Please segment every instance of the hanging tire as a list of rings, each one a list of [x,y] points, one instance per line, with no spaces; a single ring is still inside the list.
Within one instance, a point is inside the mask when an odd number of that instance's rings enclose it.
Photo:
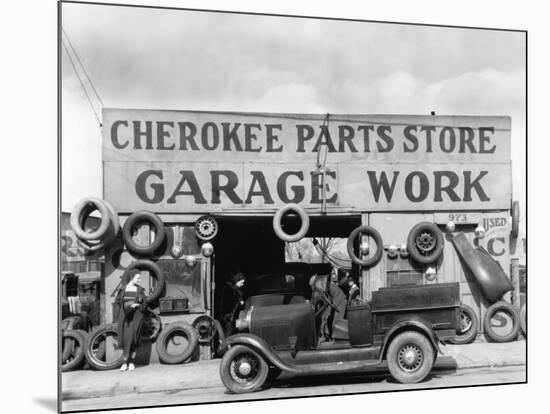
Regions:
[[[353,262],[359,265],[364,266],[371,266],[377,263],[381,259],[383,251],[383,243],[382,238],[380,234],[377,230],[372,227],[365,225],[356,228],[351,232],[348,238],[347,245],[347,250],[350,257]],[[362,259],[356,255],[354,249],[355,239],[363,234],[369,236],[374,240],[376,247],[376,252],[370,257],[365,258],[367,259]]]
[[[474,341],[477,335],[479,328],[479,320],[474,310],[470,307],[466,305],[461,304],[459,312],[460,312],[460,331],[457,332],[457,336],[448,342],[455,344],[466,344],[470,343]]]
[[[82,363],[84,359],[84,351],[86,339],[86,332],[79,330],[67,330],[62,333],[62,347],[63,345],[62,354],[63,355],[62,362],[62,371],[65,372],[78,368]],[[70,352],[67,352],[66,347],[70,347]]]
[[[419,332],[411,331],[406,331],[399,334],[390,341],[386,357],[387,365],[390,372],[394,379],[401,383],[406,384],[416,383],[422,381],[430,372],[437,355],[427,337]]]
[[[290,203],[285,205],[278,210],[273,218],[273,227],[277,237],[282,240],[288,242],[295,242],[301,240],[307,233],[309,229],[310,224],[310,220],[308,215],[303,208],[298,205],[293,203]],[[301,226],[298,232],[294,234],[289,235],[283,231],[281,222],[284,215],[290,211],[293,211],[299,215],[301,222]]]
[[[413,227],[409,233],[407,240],[407,249],[411,257],[417,262],[423,264],[428,264],[436,262],[439,259],[443,252],[444,244],[444,238],[442,233],[434,223],[426,222],[421,222]]]
[[[519,230],[520,212],[520,208],[519,201],[515,200],[512,204],[511,213],[511,234],[513,238],[517,238],[519,235]]]
[[[184,362],[192,356],[198,343],[198,337],[196,331],[190,324],[183,322],[177,322],[165,326],[157,339],[156,346],[159,359],[166,364],[178,364]]]
[[[220,366],[220,373],[221,379],[225,386],[231,391],[236,394],[254,392],[263,386],[267,379],[269,371],[269,367],[263,357],[256,351],[244,345],[234,345],[223,356]]]
[[[76,205],[71,214],[70,221],[71,227],[77,238],[84,240],[100,240],[105,236],[109,228],[110,222],[111,222],[109,210],[102,200],[95,198],[85,198]],[[89,232],[85,231],[85,221],[94,210],[98,210],[101,216],[100,226],[95,231]]]
[[[522,333],[525,338],[527,337],[526,315],[526,305],[524,305],[521,307],[520,316],[520,326]]]
[[[141,333],[140,339],[147,341],[155,341],[158,337],[162,328],[161,320],[159,315],[147,308],[145,311]]]
[[[483,325],[485,336],[493,342],[509,342],[517,338],[520,326],[520,316],[517,308],[504,301],[500,301],[489,307],[486,312]]]
[[[129,216],[123,226],[122,234],[124,242],[129,252],[136,255],[145,256],[154,253],[162,244],[165,238],[165,232],[164,225],[160,218],[154,213],[147,211],[139,211]],[[151,244],[144,246],[137,243],[133,240],[132,233],[134,226],[145,222],[153,226],[155,234],[155,239]]]
[[[116,324],[106,324],[94,328],[88,335],[85,348],[85,356],[90,366],[98,370],[108,370],[118,368],[122,363],[124,358],[122,349],[118,349],[118,330]]]
[[[161,295],[164,289],[165,283],[165,279],[164,274],[158,265],[154,262],[150,260],[145,259],[141,259],[133,262],[127,267],[123,275],[125,278],[125,274],[135,269],[148,271],[157,281],[155,288],[151,294],[147,298],[147,303],[150,304],[156,301]]]

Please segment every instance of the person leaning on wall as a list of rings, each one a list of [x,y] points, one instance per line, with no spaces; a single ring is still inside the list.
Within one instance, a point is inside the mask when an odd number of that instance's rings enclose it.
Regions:
[[[115,301],[119,308],[118,316],[117,320],[118,324],[118,348],[123,350],[123,356],[124,360],[119,371],[132,371],[136,368],[133,362],[136,356],[136,351],[139,345],[141,332],[146,304],[146,299],[145,290],[141,285],[141,274],[139,270],[134,269],[123,276],[123,279]]]

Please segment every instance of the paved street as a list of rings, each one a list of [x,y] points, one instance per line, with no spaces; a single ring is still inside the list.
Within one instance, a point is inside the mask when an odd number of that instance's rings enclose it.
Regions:
[[[167,392],[144,392],[136,394],[127,394],[104,397],[68,400],[63,402],[63,410],[76,410],[164,405],[227,401],[254,399],[282,398],[296,396],[309,396],[332,395],[343,393],[358,393],[408,389],[433,388],[455,386],[522,382],[526,380],[524,365],[491,367],[440,371],[434,371],[426,380],[419,384],[405,385],[394,382],[387,373],[383,373],[372,375],[357,374],[344,376],[336,375],[317,377],[293,377],[282,378],[273,383],[271,387],[255,393],[235,395],[228,393],[219,379],[216,385],[208,386],[188,387],[178,390],[171,390]]]

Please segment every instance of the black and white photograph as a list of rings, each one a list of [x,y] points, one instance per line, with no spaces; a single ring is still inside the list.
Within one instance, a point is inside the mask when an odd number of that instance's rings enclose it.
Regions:
[[[61,124],[60,317],[60,410],[65,412],[471,386],[526,383],[526,31],[503,28],[476,28],[170,8],[61,2],[59,23]]]
[[[225,411],[338,410],[403,411],[412,400],[426,411],[476,410],[491,393],[520,397],[539,368],[532,355],[527,328],[539,312],[528,314],[527,249],[527,156],[534,139],[528,125],[528,28],[525,21],[464,19],[416,14],[367,13],[316,7],[217,5],[210,1],[124,1],[113,2],[51,1],[58,21],[50,21],[48,37],[55,35],[55,48],[42,52],[55,57],[56,95],[50,113],[57,115],[57,136],[48,136],[48,147],[57,152],[57,186],[48,190],[57,198],[57,229],[47,248],[39,236],[24,244],[25,260],[16,262],[27,273],[33,264],[45,269],[41,249],[57,260],[57,269],[47,265],[49,278],[30,279],[29,290],[47,289],[57,320],[46,328],[55,333],[56,352],[32,354],[56,367],[44,382],[57,382],[57,400],[35,397],[35,403],[62,413],[119,410],[126,412]],[[17,297],[32,313],[34,350],[40,349],[40,304],[27,299],[22,287]],[[33,377],[32,357],[25,353],[25,376]],[[40,187],[38,168],[33,186]],[[402,405],[390,410],[392,399]]]

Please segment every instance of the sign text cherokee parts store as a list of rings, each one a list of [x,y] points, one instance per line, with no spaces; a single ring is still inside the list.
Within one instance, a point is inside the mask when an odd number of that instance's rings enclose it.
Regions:
[[[120,212],[131,212],[142,209],[163,213],[195,213],[254,208],[277,208],[290,201],[310,208],[322,204],[321,177],[315,174],[318,149],[325,143],[327,150],[327,204],[362,211],[496,210],[509,208],[511,196],[510,117],[407,116],[399,115],[330,115],[327,124],[326,115],[103,109],[103,159],[105,196]]]

